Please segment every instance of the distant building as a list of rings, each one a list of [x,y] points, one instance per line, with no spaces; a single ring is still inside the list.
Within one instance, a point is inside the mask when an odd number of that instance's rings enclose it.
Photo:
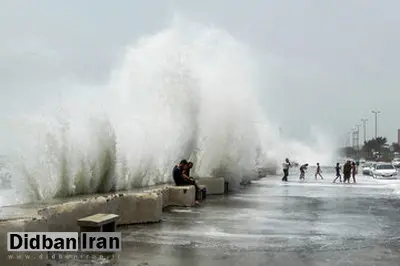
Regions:
[[[398,145],[400,145],[400,129],[398,129]]]

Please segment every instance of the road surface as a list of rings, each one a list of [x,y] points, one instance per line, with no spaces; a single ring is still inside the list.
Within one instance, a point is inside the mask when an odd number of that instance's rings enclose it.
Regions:
[[[310,177],[303,183],[297,182],[297,176],[290,176],[288,184],[282,184],[279,177],[269,177],[255,182],[248,188],[237,194],[218,197],[209,197],[201,207],[190,209],[176,208],[165,214],[162,223],[158,224],[127,227],[123,229],[124,250],[120,255],[120,265],[169,265],[173,266],[248,265],[300,266],[305,265],[356,265],[371,266],[400,265],[400,194],[395,190],[400,188],[399,181],[377,181],[367,177],[359,177],[359,183],[355,185],[332,184],[332,173],[327,179],[316,181]]]

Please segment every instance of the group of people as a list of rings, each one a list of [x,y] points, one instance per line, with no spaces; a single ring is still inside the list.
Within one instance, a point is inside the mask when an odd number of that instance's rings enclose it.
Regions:
[[[343,168],[343,183],[350,183],[350,177],[354,178],[353,179],[353,182],[356,183],[357,166],[355,162],[351,162],[349,159],[344,165]],[[289,169],[291,166],[291,164],[288,158],[286,158],[283,164],[283,171],[284,175],[282,179],[283,183],[288,181]],[[307,163],[300,166],[300,175],[299,180],[301,181],[305,180],[305,172],[310,164]],[[336,177],[333,181],[335,184],[338,178],[342,183],[341,167],[339,163],[337,163],[335,168],[336,170]],[[316,164],[315,180],[317,180],[319,176],[320,177],[322,181],[324,179],[321,173],[322,173],[321,168],[319,163]]]
[[[176,186],[188,186],[192,185],[195,186],[196,192],[196,204],[199,204],[199,201],[198,201],[201,191],[200,187],[196,183],[195,179],[190,176],[190,171],[193,167],[193,163],[184,159],[180,161],[180,163],[174,166],[172,174]]]
[[[343,166],[343,183],[350,183],[350,177],[352,177],[353,181],[353,183],[356,183],[357,166],[355,162],[353,161],[347,160],[345,164]],[[342,183],[341,168],[339,163],[337,163],[336,166],[336,177],[333,182],[334,183],[336,183],[336,180],[339,179]]]
[[[288,158],[286,158],[283,164],[283,169],[284,175],[282,179],[282,181],[287,182],[288,180],[289,173],[289,169],[291,166],[291,164]],[[305,172],[310,164],[307,163],[300,166],[300,175],[299,179],[301,180],[305,180]],[[319,176],[323,181],[323,177],[321,173],[321,168],[319,163],[317,163],[316,168],[315,179],[317,180]]]

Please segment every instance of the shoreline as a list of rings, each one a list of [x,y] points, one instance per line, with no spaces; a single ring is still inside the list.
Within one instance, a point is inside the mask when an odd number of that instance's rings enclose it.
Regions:
[[[2,238],[6,240],[7,232],[79,232],[80,229],[77,223],[78,219],[100,213],[113,214],[118,215],[117,226],[126,226],[140,224],[157,223],[162,221],[162,213],[170,207],[195,207],[195,188],[192,186],[178,187],[168,184],[149,187],[144,187],[129,191],[120,191],[112,193],[85,195],[70,198],[56,199],[55,201],[6,206],[0,208],[2,211],[7,210],[11,213],[15,213],[14,211],[19,210],[19,214],[0,219],[0,233]],[[207,191],[207,195],[222,195],[228,192],[228,188],[227,183],[224,178],[210,177],[198,179],[198,184],[206,187]],[[7,261],[7,265],[42,265],[46,262],[41,259],[33,261],[15,260],[10,260],[6,257],[11,253],[7,252],[7,244],[5,240],[1,245],[0,261]],[[17,252],[21,255],[25,252]]]

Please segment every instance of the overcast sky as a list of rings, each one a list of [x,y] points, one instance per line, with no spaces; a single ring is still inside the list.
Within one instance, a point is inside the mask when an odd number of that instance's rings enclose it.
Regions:
[[[37,104],[49,100],[51,93],[63,88],[63,84],[75,83],[93,85],[105,83],[111,70],[123,47],[143,36],[155,33],[168,26],[174,13],[179,12],[191,20],[223,29],[248,46],[260,62],[264,64],[268,81],[260,99],[269,117],[273,117],[287,135],[310,141],[310,127],[316,125],[333,135],[340,138],[362,118],[369,118],[367,135],[373,136],[373,116],[370,110],[377,109],[381,111],[379,118],[379,134],[388,137],[391,142],[397,140],[397,130],[400,126],[399,114],[400,108],[400,75],[398,75],[400,58],[400,17],[398,13],[400,2],[393,0],[374,1],[370,0],[327,0],[321,1],[301,0],[204,0],[200,1],[126,0],[113,1],[105,0],[71,0],[65,1],[43,0],[1,0],[0,5],[0,67],[1,111],[22,109],[27,103],[18,99],[23,98]]]

